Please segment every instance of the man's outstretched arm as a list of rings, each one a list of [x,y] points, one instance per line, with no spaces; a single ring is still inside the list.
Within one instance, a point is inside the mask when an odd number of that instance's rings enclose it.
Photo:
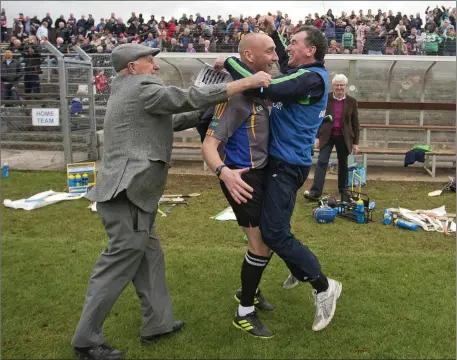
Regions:
[[[305,104],[309,104],[312,99],[319,99],[325,94],[325,84],[323,78],[317,73],[304,69],[300,69],[294,73],[281,75],[272,79],[269,87],[263,90],[264,96],[269,100],[273,102],[297,102]],[[234,80],[245,78],[253,75],[250,69],[236,57],[229,57],[224,64],[225,69],[228,71]]]

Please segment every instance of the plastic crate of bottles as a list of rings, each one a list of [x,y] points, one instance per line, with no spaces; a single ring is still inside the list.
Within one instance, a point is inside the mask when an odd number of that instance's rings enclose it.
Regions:
[[[95,162],[87,162],[83,163],[79,163],[67,164],[67,182],[68,192],[71,194],[78,194],[85,193],[95,184],[96,180],[96,166]]]
[[[367,194],[362,193],[357,191],[347,189],[346,192],[354,201],[347,202],[342,200],[337,202],[336,209],[336,216],[344,218],[353,221],[357,223],[366,224],[373,221],[373,212],[375,207],[375,203],[371,201]]]

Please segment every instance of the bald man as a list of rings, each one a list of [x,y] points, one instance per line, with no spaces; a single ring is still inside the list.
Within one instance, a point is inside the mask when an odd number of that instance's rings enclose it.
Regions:
[[[227,102],[217,105],[203,142],[202,154],[210,169],[219,177],[221,188],[236,216],[238,223],[248,238],[248,249],[241,267],[241,289],[234,295],[239,304],[233,323],[235,327],[257,337],[268,338],[273,336],[272,331],[261,323],[255,309],[272,311],[276,308],[266,301],[258,288],[262,274],[272,255],[270,249],[263,243],[259,227],[260,214],[266,180],[265,173],[268,156],[269,124],[269,111],[264,99],[250,95],[246,92],[231,97]],[[253,73],[261,71],[271,73],[273,65],[278,59],[273,40],[265,34],[252,33],[244,36],[239,45],[239,52],[241,60]],[[224,160],[221,159],[220,152],[224,153]]]

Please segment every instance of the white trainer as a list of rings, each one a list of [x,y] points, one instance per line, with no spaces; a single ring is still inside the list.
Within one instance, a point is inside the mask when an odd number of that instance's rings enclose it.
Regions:
[[[292,273],[290,273],[287,279],[284,281],[283,286],[286,289],[291,289],[298,285],[300,282],[299,280],[292,275]]]
[[[313,290],[313,296],[315,304],[316,310],[314,322],[312,328],[313,331],[319,331],[324,329],[331,321],[335,313],[336,307],[336,303],[341,294],[342,290],[342,284],[335,280],[328,278],[329,288],[324,292],[316,293],[316,290]]]

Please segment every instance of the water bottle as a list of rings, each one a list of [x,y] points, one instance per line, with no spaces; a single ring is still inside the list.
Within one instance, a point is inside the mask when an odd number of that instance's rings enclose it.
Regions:
[[[76,183],[75,176],[71,174],[68,177],[68,185],[71,189],[71,187],[75,187],[76,185]]]
[[[343,207],[339,206],[337,206],[333,208],[334,213],[335,215],[343,213]]]
[[[88,186],[89,182],[88,174],[86,173],[85,172],[82,176],[82,186]]]
[[[8,162],[4,162],[2,176],[2,178],[8,178],[9,174],[9,167]]]
[[[384,212],[384,217],[383,222],[386,226],[387,225],[391,224],[392,220],[392,214],[390,209],[385,209]]]
[[[80,174],[77,174],[75,177],[76,187],[81,187],[82,185],[82,178]]]
[[[359,199],[356,204],[357,204],[356,208],[357,214],[357,223],[359,223],[360,224],[365,222],[364,204],[363,200],[359,198]]]
[[[395,221],[395,225],[399,226],[398,227],[414,231],[417,231],[418,229],[418,225],[408,221],[402,219],[398,219],[396,220]]]

